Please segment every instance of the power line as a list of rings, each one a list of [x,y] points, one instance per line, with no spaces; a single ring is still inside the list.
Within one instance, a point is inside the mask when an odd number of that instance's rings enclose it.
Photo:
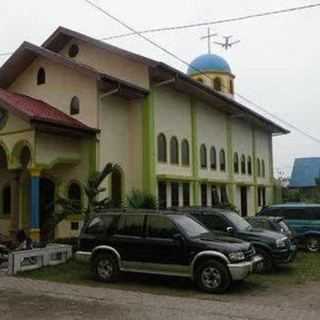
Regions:
[[[307,5],[295,7],[284,9],[270,11],[243,16],[238,17],[228,18],[206,22],[191,24],[174,26],[166,27],[159,28],[147,29],[135,32],[125,33],[108,37],[101,38],[100,40],[104,41],[109,40],[122,38],[130,36],[137,35],[137,32],[141,35],[141,34],[154,33],[165,31],[171,31],[201,27],[227,23],[247,20],[256,18],[282,14],[305,10],[320,7],[320,2],[315,4]],[[14,52],[3,52],[5,53],[0,53],[0,57],[10,55]],[[94,5],[93,3],[90,4]]]
[[[167,49],[158,44],[154,41],[141,34],[133,28],[127,24],[111,14],[101,7],[89,0],[83,0],[93,7],[113,20],[117,22],[129,30],[134,34],[137,35],[154,46],[168,54],[176,59],[180,62],[206,77],[211,81],[212,79],[210,78],[200,70],[196,68]],[[282,119],[276,115],[273,114],[264,108],[260,106],[254,102],[240,94],[235,93],[235,95],[251,104],[260,110],[277,120],[285,124],[296,131],[305,136],[320,144],[320,139],[313,136],[308,133],[285,120]]]
[[[313,4],[295,7],[289,8],[257,13],[249,15],[223,19],[206,22],[191,24],[173,26],[158,28],[148,29],[137,31],[140,35],[142,34],[155,33],[166,31],[174,31],[178,30],[196,28],[200,27],[209,26],[234,22],[269,16],[295,12],[320,7],[320,3]],[[125,33],[103,38],[100,40],[110,40],[122,38],[137,35],[137,33],[133,31],[129,33]]]
[[[270,112],[266,109],[257,104],[251,100],[238,93],[235,93],[235,96],[236,95],[247,102],[254,106],[261,111],[279,121],[303,135],[309,138],[315,142],[320,144],[320,139],[311,135],[305,131],[292,124],[289,122]]]
[[[5,56],[11,55],[13,52],[3,52],[5,53],[0,53],[0,57]]]

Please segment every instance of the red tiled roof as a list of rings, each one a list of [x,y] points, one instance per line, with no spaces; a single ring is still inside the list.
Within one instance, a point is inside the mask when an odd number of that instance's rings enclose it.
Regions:
[[[8,110],[25,117],[32,121],[37,121],[55,125],[68,127],[73,129],[77,129],[87,131],[97,131],[97,130],[87,126],[81,122],[75,119],[54,107],[40,100],[35,99],[28,96],[14,93],[8,91],[0,88],[0,105],[3,104]]]

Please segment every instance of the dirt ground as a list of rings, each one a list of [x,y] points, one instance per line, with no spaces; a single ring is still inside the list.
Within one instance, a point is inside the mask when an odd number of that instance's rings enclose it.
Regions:
[[[87,303],[71,301],[64,299],[60,299],[49,297],[44,295],[40,296],[24,294],[16,291],[0,291],[0,320],[21,320],[25,319],[42,320],[53,320],[57,319],[61,320],[80,319],[108,319],[108,314],[112,314],[112,308],[93,303]],[[92,316],[92,310],[94,310],[94,318]]]
[[[204,319],[227,320],[320,320],[320,282],[310,282],[293,287],[275,286],[262,288],[255,287],[254,283],[246,282],[237,284],[228,294],[220,295],[209,295],[197,292],[193,287],[183,288],[185,296],[172,295],[169,288],[160,294],[144,293],[137,291],[100,286],[95,288],[91,287],[3,276],[0,275],[0,320],[82,320],[86,319],[139,320],[172,320],[200,320]]]

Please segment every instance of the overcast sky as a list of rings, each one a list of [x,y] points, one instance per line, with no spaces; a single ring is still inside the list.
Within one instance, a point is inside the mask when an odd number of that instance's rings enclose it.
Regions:
[[[241,43],[227,52],[215,46],[214,50],[228,60],[236,77],[236,91],[254,101],[271,112],[313,135],[320,138],[319,125],[320,112],[319,108],[320,94],[319,87],[320,67],[320,43],[317,32],[320,27],[320,8],[300,12],[220,25],[212,29],[222,35],[233,34],[236,39],[240,39]],[[92,8],[84,0],[30,0],[26,1],[10,0],[0,0],[1,19],[0,24],[0,53],[13,51],[25,40],[39,45],[60,25],[67,27],[97,38],[126,32],[127,30]],[[153,1],[141,0],[137,1],[119,0],[115,1],[98,0],[94,1],[136,29],[203,22],[277,9],[316,3],[316,1],[292,0],[243,0],[239,1],[229,0],[220,1],[206,0],[171,0]],[[300,157],[320,156],[320,144],[293,131],[290,135],[275,138],[274,145],[275,167],[290,174],[294,159]],[[197,56],[207,52],[207,44],[199,39],[208,31],[204,27],[183,31],[157,33],[148,36],[190,63]],[[135,37],[125,39],[114,40],[110,43],[121,47],[167,63],[185,72],[186,67],[174,59],[142,40]],[[6,57],[0,57],[0,65],[5,61]]]

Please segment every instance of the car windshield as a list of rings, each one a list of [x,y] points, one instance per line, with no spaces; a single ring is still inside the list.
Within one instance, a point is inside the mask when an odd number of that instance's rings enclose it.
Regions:
[[[191,218],[187,216],[179,215],[173,215],[172,218],[177,225],[180,226],[189,237],[197,237],[201,235],[209,232],[209,230],[204,227],[200,224]]]
[[[244,231],[251,230],[252,228],[252,227],[246,220],[236,213],[234,212],[228,211],[230,212],[227,212],[226,216],[232,223],[232,224],[236,226],[239,231]]]

